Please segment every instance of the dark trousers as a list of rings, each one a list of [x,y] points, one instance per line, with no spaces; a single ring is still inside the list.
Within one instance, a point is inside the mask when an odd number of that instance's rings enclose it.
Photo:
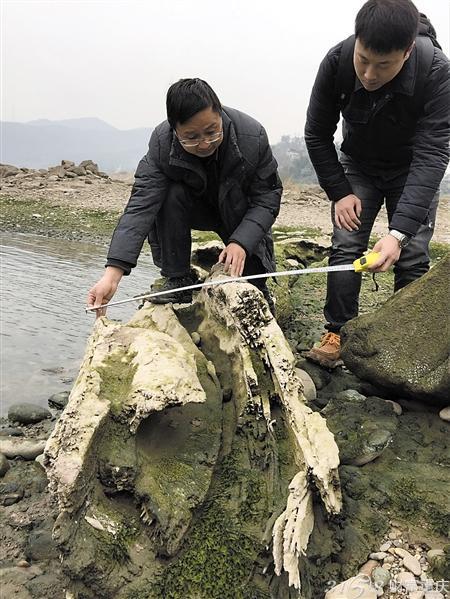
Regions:
[[[167,196],[158,214],[156,225],[157,240],[154,235],[149,237],[154,263],[161,268],[162,276],[171,278],[189,276],[190,272],[191,242],[191,230],[213,231],[219,235],[225,245],[229,243],[231,232],[227,231],[215,206],[205,197],[198,197],[191,193],[181,184],[171,184]],[[265,269],[260,259],[256,256],[247,256],[244,269],[243,276],[264,273]],[[259,288],[264,287],[266,279],[261,278],[253,282]]]
[[[362,173],[352,161],[345,159],[342,163],[354,193],[362,202],[361,224],[358,231],[339,230],[334,224],[331,253],[329,265],[349,264],[362,255],[367,249],[372,228],[376,217],[385,201],[389,223],[402,193],[406,177],[406,173],[387,181],[385,177]],[[338,332],[345,323],[358,315],[361,275],[350,271],[328,273],[327,284],[327,294],[324,312],[327,323],[326,328],[332,332]],[[394,291],[401,289],[427,272],[429,268],[429,244],[433,234],[439,194],[436,194],[431,205],[427,221],[421,225],[416,235],[401,252],[400,258],[394,267]],[[334,204],[332,204],[332,218],[334,223]]]

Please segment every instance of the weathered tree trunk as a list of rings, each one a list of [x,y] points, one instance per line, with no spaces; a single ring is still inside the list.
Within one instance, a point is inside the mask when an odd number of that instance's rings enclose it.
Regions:
[[[322,417],[306,406],[291,351],[259,290],[246,283],[231,283],[202,290],[192,306],[181,307],[147,305],[126,326],[100,318],[90,339],[80,373],[67,406],[46,448],[46,462],[50,485],[58,500],[59,513],[54,532],[66,571],[74,583],[67,596],[79,599],[200,598],[284,598],[301,596],[299,564],[314,525],[313,492],[315,488],[329,514],[341,511],[337,446]]]

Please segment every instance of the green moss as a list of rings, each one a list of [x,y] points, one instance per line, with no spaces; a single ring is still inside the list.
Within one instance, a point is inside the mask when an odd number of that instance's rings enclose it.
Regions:
[[[20,198],[3,195],[0,198],[0,226],[2,230],[10,230],[27,233],[34,233],[68,239],[87,239],[107,241],[117,223],[120,212],[116,212],[101,210],[92,210],[78,208],[71,210],[69,206],[61,206],[55,203],[25,198]]]
[[[116,416],[119,415],[122,409],[122,405],[128,396],[131,390],[131,386],[137,367],[131,364],[135,354],[124,351],[121,351],[109,354],[103,366],[97,369],[101,377],[101,383],[99,396],[108,400],[111,404],[111,413]]]

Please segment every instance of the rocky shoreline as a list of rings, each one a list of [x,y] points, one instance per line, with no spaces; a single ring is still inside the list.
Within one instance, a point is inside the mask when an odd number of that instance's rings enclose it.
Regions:
[[[319,336],[322,329],[323,277],[311,276],[273,286],[277,299],[278,321],[295,354],[298,368],[302,371],[308,405],[325,416],[338,444],[341,457],[340,475],[344,498],[343,518],[330,522],[319,522],[311,537],[305,568],[317,589],[328,590],[327,598],[352,597],[395,599],[442,599],[450,596],[450,512],[447,499],[450,495],[449,408],[436,407],[393,394],[360,379],[343,367],[331,372],[306,361],[302,355]],[[42,463],[43,446],[56,425],[67,400],[67,392],[49,398],[49,410],[33,406],[12,406],[7,419],[0,421],[0,451],[8,455],[0,459],[1,588],[6,597],[68,599],[67,582],[51,534],[57,509],[47,487],[47,478]],[[15,185],[1,190],[2,229],[106,243],[129,190],[130,183],[109,181],[100,177],[91,185],[70,176],[46,183],[44,191]],[[294,231],[279,227],[276,234],[279,269],[325,264],[329,239],[321,233],[325,228],[295,227]],[[370,277],[364,277],[361,306],[363,312],[370,312],[383,304],[391,292],[392,275],[387,273],[379,277],[381,292],[374,295]],[[82,206],[75,201],[77,186],[95,188],[102,200]],[[449,253],[449,245],[433,244],[433,262]],[[110,203],[110,190],[116,188],[120,201]],[[26,185],[35,183],[31,177],[22,179]],[[315,200],[320,207],[323,201],[317,196]]]

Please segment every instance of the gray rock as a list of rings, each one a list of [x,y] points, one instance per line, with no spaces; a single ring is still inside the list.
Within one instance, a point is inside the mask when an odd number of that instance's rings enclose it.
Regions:
[[[63,178],[65,175],[65,168],[59,165],[58,166],[50,167],[48,170],[49,174],[53,176],[57,176],[59,178]]]
[[[317,397],[316,387],[312,378],[306,371],[299,368],[295,369],[297,375],[300,379],[303,385],[303,391],[305,398],[309,401],[315,401]]]
[[[10,467],[9,463],[6,457],[3,453],[0,453],[0,477],[3,477]]]
[[[65,176],[69,178],[76,178],[78,175],[74,172],[67,170]]]
[[[68,171],[73,173],[78,176],[82,176],[86,175],[86,170],[84,167],[80,166],[73,166],[68,169]]]
[[[23,430],[20,429],[15,427],[6,427],[0,430],[0,437],[3,436],[12,436],[16,437],[23,436]]]
[[[12,505],[16,503],[22,499],[24,495],[24,491],[23,487],[20,483],[12,481],[13,482],[4,482],[0,483],[0,504],[6,507]]]
[[[381,429],[374,431],[368,435],[357,456],[350,460],[348,463],[357,466],[361,466],[373,461],[380,456],[392,440],[392,434],[388,431]]]
[[[29,424],[36,423],[51,417],[50,411],[43,407],[35,404],[27,403],[19,403],[11,405],[8,411],[8,419],[13,422],[18,422],[22,424]]]
[[[34,530],[30,533],[26,550],[26,558],[36,561],[49,560],[58,558],[58,552],[52,539],[52,527],[53,523],[47,522],[43,527]]]
[[[389,582],[391,577],[390,572],[386,569],[382,567],[376,567],[372,572],[372,577],[374,584],[379,587],[384,588]]]
[[[340,399],[352,402],[361,402],[366,400],[366,397],[357,391],[353,389],[347,389],[347,390],[340,392],[337,396],[338,399]]]
[[[9,437],[2,437],[0,440],[0,453],[2,453],[8,458],[21,457],[26,460],[33,460],[44,451],[46,442],[45,440],[41,440]]]
[[[442,325],[442,315],[448,312],[449,296],[450,254],[440,260],[428,273],[396,293],[376,311],[358,317],[348,322],[341,331],[342,349],[342,357],[346,366],[357,375],[394,392],[399,396],[443,405],[447,405],[450,394],[450,374],[448,348],[449,339]],[[414,343],[405,343],[405,339],[414,339]]]
[[[64,391],[57,393],[48,398],[48,403],[51,408],[58,409],[63,409],[67,404],[70,395],[70,391]]]
[[[67,160],[62,160],[60,165],[67,169],[68,168],[75,166],[75,163],[73,161]]]
[[[5,164],[0,164],[0,178],[4,178],[14,176],[21,171],[20,170],[20,169],[14,166]]]

